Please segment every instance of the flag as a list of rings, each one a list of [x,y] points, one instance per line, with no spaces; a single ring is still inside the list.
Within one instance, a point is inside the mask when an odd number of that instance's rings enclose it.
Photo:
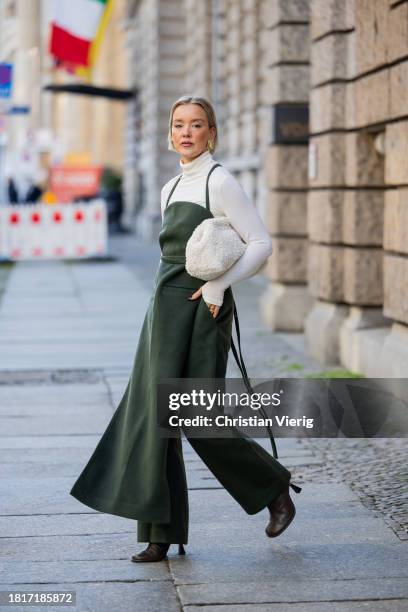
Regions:
[[[55,58],[57,65],[62,65],[73,71],[90,69],[95,58],[95,52],[99,45],[105,29],[111,9],[113,0],[54,0],[54,17],[51,25],[50,52]]]

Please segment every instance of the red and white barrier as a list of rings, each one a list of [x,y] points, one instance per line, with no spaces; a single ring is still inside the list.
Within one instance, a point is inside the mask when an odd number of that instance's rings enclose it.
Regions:
[[[24,259],[81,258],[98,255],[105,255],[107,251],[107,216],[106,205],[103,200],[97,200],[84,204],[68,204],[48,205],[44,204],[4,206],[0,206],[0,257],[18,260]]]

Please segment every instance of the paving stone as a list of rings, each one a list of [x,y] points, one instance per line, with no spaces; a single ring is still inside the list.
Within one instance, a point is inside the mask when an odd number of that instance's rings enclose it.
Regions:
[[[32,561],[21,560],[15,561],[0,562],[0,586],[4,583],[44,583],[53,582],[61,584],[69,582],[82,583],[88,582],[133,581],[171,581],[167,563],[147,564],[141,564],[133,563],[130,559],[131,555],[143,549],[146,545],[135,542],[129,549],[129,559],[123,560],[108,559],[84,560],[78,560]],[[169,552],[169,559],[173,553]]]
[[[76,612],[125,612],[146,612],[146,610],[154,610],[154,612],[180,612],[180,606],[174,589],[168,581],[160,582],[156,581],[124,582],[100,582],[96,580],[91,584],[63,583],[63,589],[59,583],[50,583],[46,585],[38,583],[38,590],[49,591],[76,591],[76,606],[68,609],[72,609]],[[33,590],[37,584],[20,583],[22,584],[3,585],[3,590]],[[27,612],[29,608],[25,606],[13,607],[13,612]],[[46,606],[47,612],[60,612],[62,607]],[[32,608],[37,611],[38,606]]]
[[[385,529],[380,519],[376,518],[356,500],[339,504],[334,501],[325,503],[314,500],[313,494],[302,499],[303,493],[296,499],[297,517],[283,537],[291,542],[297,541],[314,543],[321,542],[327,543],[357,541],[376,541],[386,543],[396,542],[395,536],[390,529]],[[198,540],[202,535],[204,539],[212,533],[215,542],[220,536],[225,538],[225,532],[229,532],[228,542],[240,537],[243,521],[247,536],[252,538],[252,544],[256,546],[265,540],[264,531],[268,515],[266,508],[255,515],[247,515],[240,506],[223,488],[207,490],[201,489],[189,490],[190,510],[191,523],[190,530],[195,533]],[[217,508],[217,521],[212,520],[214,509]],[[362,531],[362,526],[366,526],[366,531]],[[354,520],[350,526],[350,518]]]
[[[365,579],[372,578],[408,578],[406,547],[401,543],[390,545],[364,543],[316,545],[302,544],[298,542],[291,544],[266,542],[262,544],[252,541],[250,546],[242,537],[227,545],[215,545],[212,540],[200,539],[196,546],[192,536],[189,547],[192,551],[186,560],[175,559],[172,563],[172,571],[176,584],[230,582],[267,582],[290,577],[293,590],[298,581],[308,579],[312,581],[320,577],[320,581]]]
[[[0,449],[0,463],[2,466],[6,465],[18,467],[23,461],[27,464],[38,464],[43,466],[47,463],[52,466],[55,465],[67,465],[81,463],[88,459],[90,455],[90,450],[85,447],[64,447],[42,448],[24,448],[24,455],[22,456],[21,448],[16,448]]]
[[[395,599],[384,601],[372,600],[347,602],[341,601],[319,603],[315,601],[312,603],[290,603],[287,605],[280,603],[250,604],[246,603],[242,604],[224,605],[205,605],[205,612],[300,612],[359,612],[363,611],[376,612],[405,612],[407,608],[408,600],[400,600]],[[186,612],[202,612],[203,606],[186,606],[182,609]]]
[[[1,418],[2,425],[1,430],[1,436],[14,435],[27,435],[31,433],[33,435],[54,435],[62,431],[68,434],[92,434],[96,433],[102,435],[106,428],[112,415],[110,410],[106,410],[98,414],[89,414],[85,411],[81,417],[70,415],[68,410],[66,413],[58,415],[58,419],[49,415],[42,416],[26,415],[22,417],[15,416],[11,417],[3,416]]]
[[[334,480],[347,482],[356,493],[365,506],[383,516],[386,522],[403,542],[408,538],[408,514],[406,510],[408,497],[407,458],[407,439],[392,439],[328,439],[302,440],[303,446],[312,450],[325,461],[323,467],[313,466],[303,466],[300,470],[302,479],[312,481],[318,479],[329,484]]]
[[[136,532],[136,521],[118,516],[102,513],[89,509],[89,513],[75,514],[45,515],[31,516],[14,516],[0,517],[0,533],[2,537],[56,536],[57,535],[74,535],[128,533],[131,540]]]
[[[11,340],[31,342],[37,341],[39,336],[42,340],[72,342],[85,339],[89,341],[104,339],[116,340],[120,338],[129,339],[129,342],[138,338],[141,322],[136,311],[122,312],[120,318],[112,316],[112,314],[101,315],[94,319],[90,314],[73,317],[53,317],[49,316],[36,320],[36,326],[28,328],[19,318],[1,317],[0,322],[0,336],[2,341]]]
[[[67,436],[63,435],[53,436],[48,435],[44,436],[0,436],[0,449],[26,449],[73,448],[94,448],[100,439],[100,434],[86,435],[73,435]]]
[[[133,361],[135,354],[135,347],[130,347],[129,343],[109,342],[91,347],[88,342],[78,343],[76,345],[64,347],[67,349],[62,353],[58,343],[53,347],[46,344],[37,343],[35,347],[36,357],[36,363],[44,369],[78,367],[82,368],[95,367],[101,368],[115,364],[125,366]],[[1,343],[0,369],[12,368],[16,369],[31,368],[33,363],[33,346],[16,347],[13,342],[9,344]]]
[[[21,554],[24,550],[24,561],[36,562],[66,560],[74,561],[79,560],[121,560],[129,559],[134,552],[144,547],[137,543],[135,534],[123,533],[108,534],[71,535],[17,537],[1,539],[0,561],[8,563],[12,561],[18,562],[22,560]]]
[[[377,544],[394,544],[398,541],[396,536],[390,528],[384,530],[381,518],[358,514],[354,516],[353,526],[350,528],[350,516],[331,518],[326,516],[320,517],[319,507],[315,507],[315,517],[304,516],[302,507],[297,505],[297,518],[280,540],[292,546],[297,543],[310,545],[364,543]],[[205,538],[206,534],[216,542],[225,536],[225,531],[228,530],[230,539],[239,539],[243,524],[245,524],[245,531],[247,539],[253,541],[254,546],[261,544],[265,537],[264,529],[268,521],[268,511],[261,512],[259,518],[255,519],[242,515],[236,517],[230,510],[220,517],[214,525],[209,525],[209,519],[200,521],[192,506],[191,511],[194,532],[197,540],[201,537]]]
[[[2,463],[1,472],[2,478],[15,480],[21,478],[28,478],[37,479],[66,477],[75,480],[82,470],[90,456],[89,451],[82,461],[70,462],[72,463],[58,462],[51,463],[46,461],[42,462],[26,462],[14,463]],[[0,461],[1,459],[1,450],[0,452]]]
[[[29,386],[26,390],[24,383],[19,387],[15,385],[16,393],[13,393],[13,388],[9,387],[6,394],[0,386],[0,412],[1,416],[14,415],[22,416],[35,414],[36,416],[47,415],[58,416],[64,414],[67,410],[72,414],[81,414],[100,413],[102,409],[107,407],[112,408],[107,392],[106,386],[95,385],[95,389],[94,393],[89,393],[85,391],[81,394],[80,385],[76,385],[75,394],[69,385],[60,385],[53,394],[46,393],[42,386],[33,387]]]
[[[0,498],[2,501],[0,507],[0,515],[46,514],[80,512],[87,508],[72,496],[69,493],[76,478],[42,478],[40,484],[38,480],[24,479],[0,480]]]
[[[6,316],[12,313],[15,318],[16,314],[21,316],[29,311],[31,316],[35,316],[39,313],[44,313],[49,309],[50,303],[48,299],[44,298],[35,300],[33,297],[27,300],[21,299],[20,297],[12,298],[9,297],[10,293],[6,292],[2,299],[0,306],[0,314]],[[52,301],[53,307],[58,309],[59,316],[66,316],[80,313],[82,309],[76,297],[54,297]]]

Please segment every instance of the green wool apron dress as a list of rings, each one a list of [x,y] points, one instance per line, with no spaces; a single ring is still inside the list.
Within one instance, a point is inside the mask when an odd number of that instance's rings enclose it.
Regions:
[[[181,177],[175,183],[166,203],[159,240],[162,255],[156,276],[154,288],[142,327],[131,374],[123,396],[112,418],[87,464],[72,487],[70,494],[86,505],[99,511],[138,520],[137,537],[139,542],[187,543],[189,517],[187,487],[181,439],[160,437],[158,433],[156,407],[157,385],[163,378],[225,378],[234,312],[234,298],[230,287],[225,291],[223,303],[215,319],[203,299],[188,299],[204,282],[189,275],[185,269],[185,246],[195,227],[214,215],[210,212],[208,181],[215,164],[208,174],[206,182],[206,207],[189,201],[175,201],[169,204],[169,200]],[[188,438],[191,445],[212,473],[249,515],[257,513],[278,496],[289,484],[291,473],[251,438],[239,435],[234,438]]]

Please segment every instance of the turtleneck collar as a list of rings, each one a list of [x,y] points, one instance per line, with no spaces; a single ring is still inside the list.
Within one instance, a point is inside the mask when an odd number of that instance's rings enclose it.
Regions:
[[[183,174],[183,178],[193,179],[207,173],[209,168],[213,165],[214,161],[212,156],[208,150],[205,150],[204,152],[190,162],[186,163],[179,162]]]

